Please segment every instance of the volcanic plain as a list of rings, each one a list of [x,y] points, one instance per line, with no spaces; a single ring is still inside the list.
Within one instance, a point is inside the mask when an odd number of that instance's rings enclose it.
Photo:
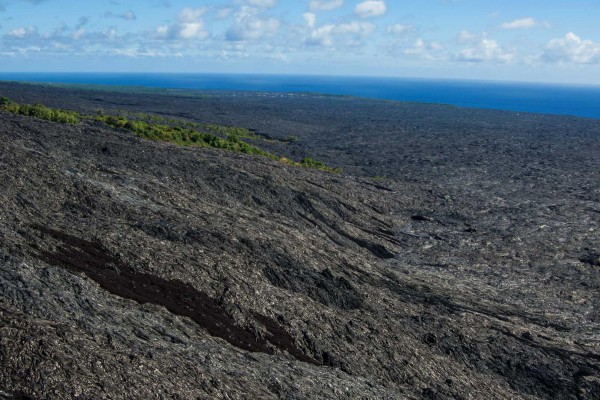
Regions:
[[[295,161],[307,156],[344,170],[340,173],[315,170],[227,150],[189,147],[139,138],[130,132],[86,120],[71,125],[0,111],[0,399],[600,399],[600,120],[298,93],[294,94],[60,87],[0,82],[0,95],[15,101],[102,115],[143,113],[201,124],[247,128],[258,136],[247,142]]]

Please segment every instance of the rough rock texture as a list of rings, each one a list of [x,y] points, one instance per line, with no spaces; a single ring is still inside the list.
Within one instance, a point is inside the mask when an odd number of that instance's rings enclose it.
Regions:
[[[362,170],[374,175],[387,159],[390,179],[383,180],[314,171],[223,151],[184,148],[141,140],[124,133],[89,124],[66,126],[0,112],[0,398],[64,399],[133,398],[194,398],[537,399],[600,399],[600,270],[598,266],[600,206],[598,155],[600,137],[591,135],[598,122],[539,116],[548,127],[558,120],[575,135],[539,130],[536,124],[507,138],[503,124],[521,125],[516,114],[453,109],[453,128],[440,124],[449,108],[306,96],[302,104],[313,111],[315,125],[332,104],[350,114],[387,121],[366,147],[340,133],[321,139],[327,162],[358,174]],[[275,99],[249,97],[245,100],[226,95],[203,101],[210,105],[231,103],[231,124],[254,128],[245,110],[266,108],[263,121],[269,126],[294,117],[298,99],[278,100],[278,112],[269,109]],[[64,91],[9,85],[0,89],[21,101],[45,96],[49,104],[93,109],[85,95],[107,102],[133,101],[134,95]],[[298,131],[299,142],[280,149],[291,154],[312,153],[318,132]],[[396,113],[417,113],[406,124],[420,125],[399,137],[387,107],[397,107]],[[388,148],[401,149],[404,143],[419,149],[414,161],[393,161]],[[176,110],[180,97],[139,97],[141,101]],[[357,159],[377,160],[376,147],[382,149],[378,166],[352,168]],[[485,116],[494,116],[497,125],[476,135],[476,126],[492,124]],[[436,109],[431,124],[416,122]],[[449,137],[444,129],[464,130],[464,135]],[[201,117],[212,109],[206,106],[196,119],[224,123]],[[428,126],[439,126],[440,135],[428,134]],[[342,129],[334,117],[329,130]],[[472,122],[465,115],[480,116]]]

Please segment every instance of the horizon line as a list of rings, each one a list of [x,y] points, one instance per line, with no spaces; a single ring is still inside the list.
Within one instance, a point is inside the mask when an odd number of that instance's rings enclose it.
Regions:
[[[430,81],[469,82],[501,84],[523,84],[557,86],[572,86],[600,88],[600,83],[563,82],[521,80],[497,79],[465,78],[443,77],[432,77],[397,75],[373,75],[312,73],[269,73],[247,72],[207,72],[155,71],[0,71],[0,81],[10,81],[1,76],[5,74],[10,75],[31,75],[40,74],[51,75],[76,74],[83,75],[87,74],[106,75],[216,75],[225,76],[229,75],[236,76],[269,76],[292,77],[310,77],[333,78],[357,78],[380,79],[415,80]],[[76,84],[72,82],[65,82]]]

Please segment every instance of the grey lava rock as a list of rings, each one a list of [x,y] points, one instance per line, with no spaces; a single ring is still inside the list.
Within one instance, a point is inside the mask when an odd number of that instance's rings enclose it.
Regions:
[[[187,148],[144,140],[90,123],[69,126],[0,112],[0,399],[334,399],[600,399],[600,270],[595,262],[600,214],[597,164],[600,137],[580,133],[569,138],[529,128],[505,138],[502,121],[523,127],[528,125],[510,114],[309,95],[278,102],[268,97],[219,95],[206,98],[97,92],[2,84],[0,89],[13,99],[91,111],[101,102],[125,108],[249,127],[275,138],[301,126],[293,109],[311,126],[296,130],[297,142],[272,144],[283,154],[313,154],[316,145],[329,164],[343,167],[355,175],[335,174],[293,167],[264,159],[218,150]],[[368,123],[379,128],[364,152],[357,138],[340,134],[351,123],[336,114],[325,128],[323,113],[335,110],[369,118]],[[539,117],[545,127],[555,122],[598,130],[596,121]],[[443,120],[464,131],[464,136],[435,135],[429,128],[446,129]],[[231,107],[217,122],[203,115],[227,104]],[[413,115],[398,132],[393,130],[395,114]],[[414,160],[403,149],[393,158],[388,150],[412,145]],[[384,168],[388,179],[370,179]],[[458,157],[471,148],[468,159]]]

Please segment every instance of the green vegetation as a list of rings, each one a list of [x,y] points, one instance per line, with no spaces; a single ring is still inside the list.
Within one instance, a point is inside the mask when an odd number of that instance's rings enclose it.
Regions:
[[[40,104],[30,105],[13,102],[3,96],[0,100],[0,110],[60,123],[76,124],[83,120],[91,120],[101,122],[111,127],[127,130],[142,138],[159,141],[169,142],[184,146],[207,147],[227,150],[265,157],[291,166],[311,168],[331,172],[341,172],[341,168],[332,168],[319,161],[306,157],[302,161],[297,162],[264,150],[256,146],[243,141],[242,139],[265,140],[262,136],[243,128],[223,126],[214,124],[201,124],[149,114],[138,113],[132,114],[133,118],[128,118],[122,115],[106,115],[103,110],[99,110],[95,116],[87,116],[71,111],[49,108]]]
[[[221,137],[226,137],[235,136],[241,138],[254,140],[269,141],[271,140],[248,129],[237,127],[226,126],[214,124],[205,124],[192,122],[179,119],[167,118],[156,114],[138,113],[132,113],[122,112],[123,115],[131,119],[148,122],[149,123],[167,125],[175,127],[194,129],[199,131],[211,133]]]
[[[0,98],[0,108],[6,111],[17,114],[36,117],[38,118],[55,122],[64,123],[75,124],[79,122],[80,118],[79,114],[71,111],[56,109],[52,109],[39,104],[32,105],[24,104],[23,105],[11,101],[5,97]]]
[[[124,129],[130,131],[140,137],[153,140],[170,142],[185,146],[209,147],[229,150],[252,155],[257,155],[276,160],[280,158],[274,154],[268,152],[240,140],[238,136],[231,134],[226,138],[222,138],[212,133],[196,131],[192,129],[162,124],[154,124],[139,120],[130,120],[122,116],[115,116],[99,115],[93,118],[112,127]]]
[[[201,127],[212,133],[217,134],[228,136],[235,136],[241,138],[256,140],[268,140],[264,137],[259,135],[254,132],[247,129],[243,128],[224,126],[212,124],[201,125]]]
[[[341,173],[343,169],[339,168],[336,168],[330,167],[324,164],[323,162],[315,160],[309,157],[306,157],[302,159],[302,160],[299,164],[304,167],[328,171],[331,172]]]

